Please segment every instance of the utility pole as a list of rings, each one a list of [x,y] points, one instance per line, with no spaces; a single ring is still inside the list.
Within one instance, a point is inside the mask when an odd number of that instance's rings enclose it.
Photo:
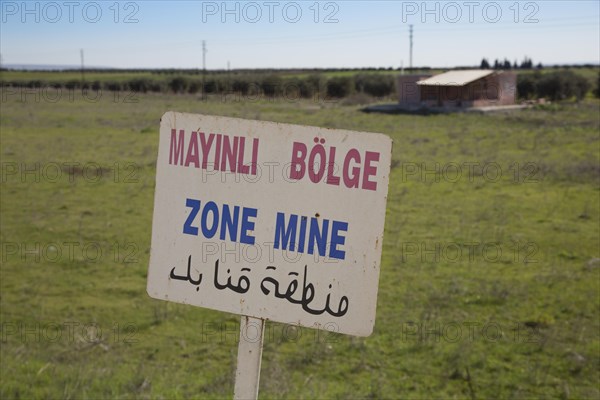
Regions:
[[[228,93],[231,92],[231,76],[230,61],[227,61],[227,91]]]
[[[206,53],[207,51],[206,46],[206,42],[204,39],[202,42],[202,58],[203,66],[202,87],[202,100],[206,100],[205,92],[206,92],[205,88],[206,82]]]
[[[412,73],[413,63],[413,24],[409,25],[410,46],[409,66],[409,68],[411,71]]]
[[[80,49],[81,65],[81,74],[82,86],[85,81],[84,70],[84,50],[82,49]]]

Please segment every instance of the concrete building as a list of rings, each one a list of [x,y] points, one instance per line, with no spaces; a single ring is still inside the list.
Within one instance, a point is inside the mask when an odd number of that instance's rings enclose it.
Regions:
[[[433,76],[421,75],[404,75],[399,77],[397,81],[397,92],[399,96],[400,105],[407,108],[462,108],[500,106],[514,105],[516,101],[516,74],[511,72],[488,70],[456,70]]]
[[[400,105],[405,106],[408,108],[419,108],[421,105],[420,89],[416,82],[432,77],[431,75],[417,74],[413,74],[409,75],[400,75],[397,79],[396,83],[397,85],[397,89],[396,93],[398,93]]]

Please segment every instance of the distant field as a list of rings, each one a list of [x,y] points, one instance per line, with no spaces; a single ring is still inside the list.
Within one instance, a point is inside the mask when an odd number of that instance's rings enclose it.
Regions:
[[[320,73],[325,77],[342,76],[353,76],[360,73],[389,74],[400,74],[400,71],[394,70],[377,70],[324,71],[308,71],[304,72],[286,71],[240,71],[234,70],[230,72],[222,71],[207,71],[207,77],[231,75],[231,76],[242,75],[262,75],[276,74],[283,77],[294,78],[303,78],[311,74]],[[127,72],[126,71],[111,71],[99,72],[97,71],[85,72],[85,79],[91,81],[99,81],[114,80],[123,81],[135,78],[143,78],[164,79],[175,76],[183,76],[189,78],[201,78],[202,71],[193,72],[185,71],[163,71],[162,73],[150,72]],[[40,80],[51,83],[56,82],[66,82],[70,80],[81,80],[81,72],[76,70],[60,72],[32,71],[11,71],[0,71],[0,78],[4,81],[21,81]]]
[[[211,96],[202,102],[197,95],[102,93],[98,100],[88,100],[76,91],[52,101],[43,96],[2,93],[0,121],[1,188],[0,249],[0,398],[5,399],[60,398],[232,398],[239,316],[150,299],[145,290],[150,238],[159,119],[165,111],[172,110],[384,133],[394,139],[393,155],[375,330],[370,338],[356,338],[268,323],[261,377],[260,398],[538,399],[599,399],[600,395],[600,143],[600,100],[558,103],[509,114],[487,115],[460,114],[425,116],[364,114],[355,107],[334,101],[230,98]],[[2,80],[30,79],[30,73],[3,72]],[[39,75],[37,80],[67,79],[65,75]],[[129,74],[116,74],[110,79],[129,79]],[[89,80],[106,76],[89,74]]]

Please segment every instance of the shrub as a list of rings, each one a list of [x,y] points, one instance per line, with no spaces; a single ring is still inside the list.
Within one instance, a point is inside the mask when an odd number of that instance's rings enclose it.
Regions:
[[[29,88],[39,88],[47,86],[48,85],[44,82],[40,80],[31,80],[33,81],[29,81],[26,86]]]
[[[569,70],[564,71],[557,71],[546,74],[542,74],[537,71],[532,74],[519,74],[517,82],[517,89],[519,97],[526,99],[536,98],[546,98],[554,101],[565,100],[574,97],[579,101],[585,97],[591,86],[588,80],[582,76],[577,74]]]
[[[296,97],[311,98],[318,95],[323,92],[324,81],[322,75],[318,74],[312,74],[304,78],[299,78],[288,82],[286,86],[285,94],[289,97],[296,95]]]
[[[354,80],[350,77],[333,77],[327,81],[327,96],[337,98],[342,98],[347,96],[353,93],[354,85]]]
[[[531,99],[536,97],[537,91],[537,84],[539,80],[540,74],[534,74],[528,73],[526,74],[519,74],[517,77],[517,92],[519,97],[525,99]]]
[[[262,79],[260,83],[260,88],[262,92],[265,96],[272,97],[280,95],[283,93],[282,87],[283,85],[282,79],[277,75],[270,75]]]
[[[240,94],[244,95],[248,94],[249,90],[250,83],[244,79],[242,78],[235,78],[233,81],[232,86],[232,90],[235,92],[242,93]]]
[[[169,89],[175,93],[180,93],[184,92],[188,89],[189,83],[187,79],[183,77],[179,76],[172,79],[168,82]]]
[[[311,98],[316,92],[312,86],[305,80],[303,79],[298,79],[300,80],[293,81],[292,85],[294,85],[297,89],[297,94],[299,97],[306,98]]]
[[[207,93],[218,93],[220,88],[219,89],[219,85],[217,81],[213,79],[206,81],[204,87],[204,92]]]
[[[563,71],[561,72],[555,72],[548,74],[542,76],[537,84],[538,96],[548,98],[555,101],[575,97],[579,100],[583,99],[590,88],[590,84],[585,78],[570,71]]]
[[[200,81],[194,80],[190,82],[188,86],[188,91],[190,94],[194,94],[198,92],[199,92],[202,87],[202,83]]]
[[[104,83],[104,87],[106,90],[113,91],[119,91],[123,90],[123,86],[121,82],[113,81],[108,81]]]
[[[67,82],[66,81],[65,88],[70,89],[74,89],[82,87],[80,81],[76,80],[71,80]]]
[[[152,83],[150,79],[146,78],[136,78],[129,81],[128,84],[129,89],[137,93],[146,93],[150,88]]]
[[[355,79],[356,90],[363,93],[376,97],[381,97],[388,96],[394,92],[395,88],[394,81],[394,77],[390,75],[378,74],[359,74]]]
[[[166,91],[166,87],[163,81],[156,81],[152,80],[149,89],[151,92],[161,92]]]

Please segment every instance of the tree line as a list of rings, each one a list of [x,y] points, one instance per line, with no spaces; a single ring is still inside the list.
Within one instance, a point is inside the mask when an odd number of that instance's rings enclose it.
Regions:
[[[585,97],[591,88],[591,83],[584,77],[569,70],[563,71],[557,71],[549,73],[542,73],[538,70],[532,73],[525,73],[517,75],[517,91],[519,98],[524,99],[546,98],[553,101],[557,101],[575,98],[579,101]],[[596,97],[600,97],[600,74],[599,72],[597,86],[593,92]]]
[[[104,80],[83,81],[79,79],[45,81],[40,79],[7,81],[2,78],[0,85],[4,87],[33,88],[80,89],[99,91],[129,91],[137,93],[160,93],[191,94],[202,93],[216,95],[240,95],[250,97],[283,97],[289,99],[310,98],[343,98],[357,94],[364,94],[376,98],[388,98],[396,94],[396,75],[387,73],[359,72],[352,74],[340,74],[327,77],[324,73],[299,73],[295,76],[287,76],[283,73],[236,72],[231,74],[219,73],[212,73],[204,78],[199,74],[186,75],[172,71],[164,71],[163,73],[122,79],[111,79],[109,73]],[[565,70],[531,69],[534,62],[526,58],[522,63],[524,70],[517,75],[517,92],[520,99],[546,98],[553,101],[575,98],[579,100],[585,97],[592,86],[587,79],[570,69]],[[594,94],[599,97],[600,72]]]
[[[512,63],[506,58],[502,61],[498,59],[495,59],[493,65],[485,58],[483,58],[480,64],[480,69],[494,69],[496,70],[501,69],[505,70],[518,69],[525,69],[525,70],[534,68],[534,64],[531,58],[525,57],[523,61],[519,64],[516,60]],[[535,68],[538,69],[542,69],[543,65],[539,62]]]
[[[200,93],[226,95],[231,94],[239,94],[245,96],[285,97],[290,98],[312,98],[316,96],[325,96],[333,98],[342,98],[357,93],[362,93],[379,98],[387,97],[395,93],[395,76],[390,74],[363,73],[347,76],[335,76],[327,78],[322,74],[311,74],[301,77],[286,77],[281,74],[237,74],[230,76],[226,74],[211,74],[205,79],[193,76],[178,75],[171,77],[138,77],[121,80],[108,79],[101,81],[85,81],[73,79],[62,82],[48,82],[38,79],[26,81],[2,81],[2,86],[9,87],[44,88],[51,87],[56,88],[119,91],[132,91],[138,93],[169,93],[181,94],[186,93],[193,94]]]

